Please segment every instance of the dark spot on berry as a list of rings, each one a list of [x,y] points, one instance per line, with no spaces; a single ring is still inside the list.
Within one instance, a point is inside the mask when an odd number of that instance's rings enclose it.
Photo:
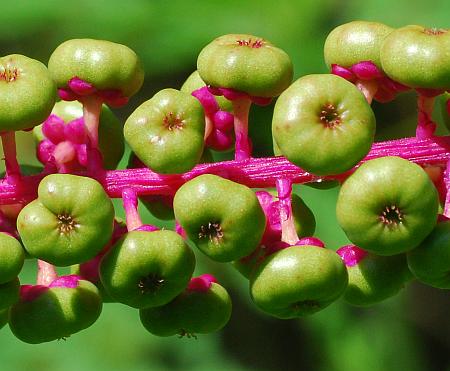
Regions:
[[[393,205],[389,206],[386,206],[384,210],[382,212],[380,216],[380,219],[382,223],[390,227],[395,226],[402,224],[403,220],[403,215],[397,206]]]
[[[74,220],[72,216],[66,213],[61,214],[57,215],[58,224],[58,228],[61,234],[67,234],[74,230],[78,225],[76,221]]]
[[[327,104],[323,106],[319,116],[320,120],[320,121],[325,127],[330,128],[334,128],[339,125],[341,124],[341,119],[334,105],[330,103],[327,103]]]
[[[163,120],[164,126],[166,128],[170,131],[183,129],[183,128],[185,124],[185,120],[184,120],[177,115],[173,115],[175,114],[172,112],[168,112],[170,113],[166,114]]]
[[[165,281],[164,280],[164,279],[157,275],[153,273],[141,278],[138,283],[138,287],[140,290],[142,294],[150,293],[154,293],[158,291],[163,285]]]
[[[215,244],[219,244],[221,239],[223,238],[223,232],[219,222],[210,222],[206,225],[202,225],[200,228],[200,232],[198,234],[199,239],[208,238],[209,238],[209,240]]]

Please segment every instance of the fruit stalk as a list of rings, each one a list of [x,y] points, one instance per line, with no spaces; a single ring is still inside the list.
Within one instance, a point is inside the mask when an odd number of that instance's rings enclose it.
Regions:
[[[215,163],[199,164],[192,170],[186,173],[174,175],[164,175],[158,174],[146,168],[106,171],[105,176],[99,179],[110,197],[115,198],[122,198],[122,191],[126,188],[133,188],[137,195],[173,195],[180,186],[189,180],[202,174],[214,174],[253,188],[261,188],[274,187],[278,178],[282,177],[289,179],[296,184],[315,182],[322,180],[334,180],[343,181],[363,163],[369,160],[385,156],[398,156],[423,166],[428,165],[445,167],[450,157],[450,136],[434,136],[428,139],[420,139],[413,137],[375,143],[369,153],[360,163],[350,170],[342,174],[319,177],[309,173],[292,164],[283,157],[252,158],[244,163],[240,161],[228,161]],[[0,182],[0,204],[22,203],[28,202],[36,197],[37,187],[44,174],[22,177],[23,187],[17,187],[4,181]]]
[[[126,216],[126,221],[127,229],[129,232],[134,230],[142,226],[142,221],[138,212],[138,200],[137,195],[135,190],[131,188],[125,188],[122,193],[123,204]]]
[[[248,118],[251,105],[252,101],[247,97],[242,97],[232,101],[233,105],[234,120],[235,142],[235,160],[238,161],[249,159],[251,156],[251,152],[250,145],[248,137]]]
[[[285,178],[281,178],[276,181],[276,185],[279,201],[280,220],[281,224],[282,234],[281,240],[291,245],[295,245],[299,240],[295,227],[294,222],[292,210],[291,198],[292,190],[292,181]]]
[[[434,134],[436,127],[436,123],[432,119],[432,114],[434,106],[435,97],[429,97],[419,93],[417,102],[418,108],[418,121],[416,133],[417,138],[422,139],[430,138]]]
[[[378,88],[378,84],[376,80],[357,80],[355,83],[356,87],[362,92],[366,99],[369,104],[371,104],[373,99],[373,98],[377,92]]]
[[[20,167],[17,160],[16,146],[15,137],[15,131],[9,131],[1,134],[1,137],[4,155],[5,163],[6,174],[7,178],[13,176],[20,176],[21,174]]]
[[[36,283],[37,285],[41,285],[48,286],[49,285],[58,277],[55,268],[52,264],[46,262],[38,259],[38,270]]]

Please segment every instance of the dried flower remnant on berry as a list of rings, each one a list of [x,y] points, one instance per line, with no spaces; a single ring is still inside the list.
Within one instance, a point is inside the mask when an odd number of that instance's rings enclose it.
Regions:
[[[241,39],[236,41],[239,46],[247,46],[253,48],[259,48],[263,46],[264,44],[264,40],[260,39],[254,39],[251,38],[247,39]]]

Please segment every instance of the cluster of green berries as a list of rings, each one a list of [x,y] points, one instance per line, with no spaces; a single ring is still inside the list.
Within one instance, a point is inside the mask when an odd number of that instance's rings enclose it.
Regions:
[[[48,68],[39,62],[17,54],[0,58],[0,131],[5,155],[6,175],[0,187],[12,187],[18,195],[14,204],[0,206],[0,318],[22,342],[38,343],[65,338],[92,325],[98,319],[104,302],[117,302],[138,309],[143,326],[157,336],[193,336],[222,329],[231,317],[231,299],[225,288],[209,273],[193,277],[196,261],[193,247],[214,261],[232,264],[249,282],[250,296],[259,309],[278,318],[294,318],[320,311],[342,296],[348,303],[365,307],[394,295],[413,277],[432,286],[450,289],[450,192],[450,174],[445,171],[448,155],[432,157],[435,124],[431,118],[434,98],[441,95],[446,123],[450,114],[450,31],[411,26],[395,29],[378,23],[353,22],[335,28],[325,41],[325,61],[332,73],[304,76],[292,83],[293,67],[288,55],[265,39],[245,34],[225,35],[214,40],[199,53],[197,68],[180,89],[164,89],[139,106],[122,125],[108,107],[122,106],[140,89],[145,75],[137,55],[126,46],[99,40],[70,40],[60,45],[50,57]],[[372,98],[384,103],[406,89],[417,89],[419,112],[416,141],[425,146],[420,155],[430,159],[425,168],[398,156],[389,156],[373,147],[376,122],[371,106]],[[266,105],[276,98],[272,127],[274,152],[300,168],[291,173],[284,164],[273,168],[275,190],[251,189],[248,182],[258,170],[251,156],[252,145],[248,135],[248,115],[251,104]],[[307,171],[317,186],[331,187],[342,183],[336,208],[337,218],[351,244],[334,251],[314,236],[316,221],[311,210],[291,189],[297,173]],[[37,142],[37,156],[44,166],[32,179],[40,181],[32,198],[24,191],[27,181],[15,157],[14,130],[32,130]],[[126,223],[115,218],[110,185],[118,175],[128,174],[140,187],[125,186],[120,189],[126,216]],[[176,219],[176,231],[142,223],[138,210],[138,199],[160,219]],[[38,259],[37,284],[21,286],[18,277],[25,259]],[[235,161],[214,163],[210,152],[234,149]],[[123,156],[125,140],[131,149],[130,170],[113,171]],[[54,267],[71,267],[71,275],[58,277]],[[152,186],[145,174],[163,182],[163,186]],[[408,141],[399,141],[394,145],[408,148]]]

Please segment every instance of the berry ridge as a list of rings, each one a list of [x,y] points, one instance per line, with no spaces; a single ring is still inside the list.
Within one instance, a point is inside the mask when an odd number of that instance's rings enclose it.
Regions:
[[[23,55],[0,57],[0,134],[5,155],[6,175],[0,183],[0,243],[0,315],[17,338],[31,344],[63,339],[92,325],[100,315],[103,302],[122,303],[138,310],[143,327],[154,335],[190,338],[222,329],[230,319],[233,305],[226,289],[209,272],[193,278],[197,258],[191,247],[214,261],[232,264],[247,280],[251,299],[259,310],[283,320],[314,314],[341,298],[355,306],[371,306],[394,295],[414,277],[431,286],[449,289],[450,253],[450,169],[450,136],[435,137],[436,123],[431,119],[435,97],[442,94],[444,120],[448,123],[450,79],[445,56],[449,48],[448,30],[415,26],[394,29],[379,23],[359,21],[339,26],[328,37],[323,50],[330,73],[304,76],[292,83],[293,67],[288,55],[265,39],[254,35],[232,34],[218,37],[199,52],[197,67],[180,89],[164,89],[142,104],[128,117],[123,130],[106,106],[117,107],[127,104],[143,83],[143,71],[138,56],[128,47],[107,41],[86,39],[70,40],[59,46],[50,57],[49,68]],[[316,221],[311,210],[292,189],[293,183],[341,184],[336,210],[337,219],[351,243],[335,251],[315,236]],[[418,117],[416,137],[373,143],[376,126],[371,101],[388,102],[407,89],[418,91]],[[273,119],[274,157],[254,158],[248,129],[251,104],[266,105],[277,96]],[[34,129],[38,157],[45,168],[33,175],[25,175],[16,159],[15,130]],[[138,210],[139,198],[169,219],[175,219],[175,231],[144,223]],[[18,277],[26,255],[37,261],[36,285],[20,285]],[[221,151],[234,148],[235,160],[214,163],[207,147]],[[127,170],[114,169],[123,153],[124,138],[134,153]],[[122,198],[126,221],[115,219],[111,198]],[[71,275],[58,277],[56,267],[73,265]],[[56,92],[66,101],[54,106]],[[20,102],[20,110],[10,110],[13,101]],[[411,45],[421,53],[408,55]]]

